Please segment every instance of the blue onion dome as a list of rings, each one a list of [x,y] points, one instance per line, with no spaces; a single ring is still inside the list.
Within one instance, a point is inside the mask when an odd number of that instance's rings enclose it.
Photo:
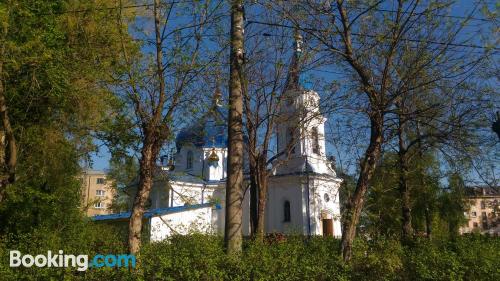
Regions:
[[[227,147],[228,141],[226,117],[217,107],[213,107],[199,119],[190,125],[180,131],[176,138],[176,145],[178,152],[183,145],[191,144],[200,148],[206,148],[210,147],[223,148]]]

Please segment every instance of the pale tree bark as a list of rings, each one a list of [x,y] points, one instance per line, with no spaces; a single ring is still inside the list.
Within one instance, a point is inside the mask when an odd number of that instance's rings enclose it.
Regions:
[[[244,44],[243,29],[244,27],[243,0],[233,0],[231,4],[231,42],[230,65],[229,98],[228,133],[228,154],[226,198],[225,239],[226,252],[229,254],[239,254],[242,250],[242,203],[244,194],[243,191],[243,156],[244,151],[243,134],[243,74],[244,52]]]

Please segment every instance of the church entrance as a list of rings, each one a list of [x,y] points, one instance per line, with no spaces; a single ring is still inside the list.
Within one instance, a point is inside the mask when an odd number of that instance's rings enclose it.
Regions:
[[[323,230],[323,236],[333,236],[334,233],[333,228],[333,219],[324,219],[322,220]]]

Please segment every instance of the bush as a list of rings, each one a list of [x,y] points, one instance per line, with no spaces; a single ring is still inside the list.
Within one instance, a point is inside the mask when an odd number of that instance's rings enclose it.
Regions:
[[[403,268],[402,266],[404,254],[403,249],[398,241],[394,240],[387,240],[382,239],[378,240],[373,240],[369,241],[357,240],[353,248],[352,273],[352,280],[402,280],[401,276]]]
[[[359,239],[354,244],[352,262],[344,264],[339,254],[339,241],[331,238],[315,237],[308,238],[295,236],[280,240],[263,243],[248,240],[244,242],[243,254],[239,257],[228,257],[224,252],[222,237],[198,234],[186,236],[174,236],[162,242],[145,244],[138,259],[142,262],[139,270],[134,272],[127,269],[116,269],[102,268],[79,272],[73,269],[37,268],[8,268],[8,249],[17,249],[24,253],[36,254],[52,250],[62,249],[68,253],[85,253],[91,257],[97,253],[108,253],[117,254],[127,252],[123,230],[104,225],[84,225],[62,234],[52,231],[40,229],[30,234],[13,237],[3,237],[0,241],[0,272],[1,280],[196,280],[258,280],[262,281],[297,280],[450,280],[500,280],[500,238],[480,236],[465,236],[450,240],[439,241],[415,240],[412,244],[403,246],[397,240],[381,239],[367,241]]]

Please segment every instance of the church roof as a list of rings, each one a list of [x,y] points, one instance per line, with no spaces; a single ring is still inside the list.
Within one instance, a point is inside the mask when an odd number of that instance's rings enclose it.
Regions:
[[[176,138],[176,146],[178,151],[184,145],[191,144],[197,147],[215,147],[220,148],[227,147],[228,141],[226,116],[218,107],[214,107],[190,125],[180,131]]]
[[[204,204],[188,205],[173,207],[152,209],[145,212],[143,216],[145,218],[149,218],[157,216],[179,212],[208,207],[214,206],[218,209],[222,209],[220,205],[211,203],[206,203]],[[113,214],[105,215],[98,215],[91,217],[91,220],[96,221],[124,220],[128,220],[131,216],[131,212],[124,212],[122,213]]]
[[[168,176],[169,180],[178,182],[182,182],[199,184],[203,184],[207,183],[201,178],[187,173],[173,173]]]

